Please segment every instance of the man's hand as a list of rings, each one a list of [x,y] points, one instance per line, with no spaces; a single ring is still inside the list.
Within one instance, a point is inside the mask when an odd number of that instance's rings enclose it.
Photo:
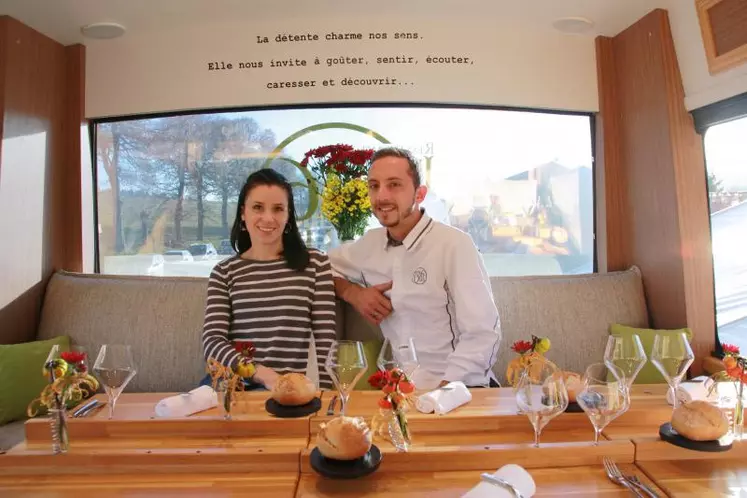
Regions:
[[[353,285],[349,290],[347,301],[370,323],[374,325],[379,325],[384,319],[390,315],[392,311],[392,307],[390,299],[383,294],[392,288],[392,281],[365,288]]]
[[[265,386],[268,390],[272,390],[279,376],[275,371],[269,368],[262,365],[256,365],[257,370],[252,380]]]

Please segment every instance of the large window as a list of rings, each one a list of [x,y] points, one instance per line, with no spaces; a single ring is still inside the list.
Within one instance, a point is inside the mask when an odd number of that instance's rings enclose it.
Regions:
[[[343,142],[357,147],[378,148],[388,143],[410,149],[419,159],[429,190],[424,206],[431,217],[468,232],[483,255],[490,275],[563,274],[592,272],[594,259],[593,208],[593,165],[590,115],[454,107],[357,106],[340,108],[297,108],[218,113],[103,122],[96,123],[98,256],[102,273],[161,275],[207,276],[214,263],[233,254],[228,238],[236,213],[238,192],[247,175],[267,164],[283,173],[295,184],[295,199],[302,231],[309,246],[326,250],[340,243],[333,228],[314,207],[305,178],[296,164],[308,149]],[[373,217],[369,226],[379,226]]]
[[[711,126],[707,130],[704,138],[710,208],[716,306],[716,316],[718,335],[721,342],[739,345],[742,352],[747,351],[747,261],[744,256],[747,245],[747,116],[739,119]]]

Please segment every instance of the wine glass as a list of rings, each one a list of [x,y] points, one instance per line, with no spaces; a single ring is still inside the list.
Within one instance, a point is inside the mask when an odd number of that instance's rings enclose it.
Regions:
[[[350,392],[368,367],[364,351],[362,342],[358,341],[339,341],[331,347],[325,362],[325,368],[332,379],[338,391],[341,401],[341,415],[345,417],[345,411]]]
[[[604,363],[614,368],[612,369],[622,374],[624,383],[626,388],[630,389],[636,377],[647,361],[647,357],[642,344],[640,338],[637,334],[619,336],[609,335],[604,355]]]
[[[694,360],[694,355],[684,332],[677,333],[656,334],[654,340],[651,355],[651,361],[662,374],[669,385],[672,393],[673,405],[673,409],[676,409],[678,405],[678,399],[677,392],[680,383],[687,370]]]
[[[414,372],[419,367],[419,363],[414,342],[412,338],[402,341],[396,340],[391,340],[387,338],[383,344],[377,359],[377,366],[379,370],[388,371],[397,368],[401,369],[410,380]]]
[[[605,427],[613,420],[629,409],[630,402],[629,391],[627,384],[627,378],[613,366],[602,363],[594,363],[587,368],[582,379],[583,389],[576,395],[577,402],[587,415],[594,428],[594,445],[598,447],[599,436]]]
[[[103,345],[100,350],[94,365],[93,369],[104,388],[109,400],[109,419],[113,418],[115,405],[117,400],[126,386],[136,374],[136,367],[134,363],[130,346],[126,345]]]
[[[517,403],[520,412],[527,415],[534,430],[534,447],[539,447],[540,433],[551,419],[565,411],[569,403],[569,399],[562,372],[551,362],[547,360],[534,360],[521,373],[515,390]]]

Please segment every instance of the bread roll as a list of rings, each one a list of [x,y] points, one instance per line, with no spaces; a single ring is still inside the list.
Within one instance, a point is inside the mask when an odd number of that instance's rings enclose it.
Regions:
[[[569,402],[576,402],[577,396],[583,389],[583,383],[580,375],[574,372],[564,371],[563,374],[565,384],[568,394]]]
[[[287,406],[297,406],[306,404],[312,401],[316,395],[316,387],[314,383],[304,375],[299,373],[290,373],[279,376],[273,388],[271,396],[277,403]]]
[[[726,415],[717,407],[705,401],[693,401],[688,403],[680,405],[673,413],[671,423],[674,430],[682,436],[688,439],[696,441],[705,441],[716,440],[727,434],[729,427]]]
[[[364,419],[357,417],[338,417],[326,423],[321,423],[317,438],[317,447],[324,457],[337,460],[352,460],[363,457],[370,449],[372,442],[372,434]]]

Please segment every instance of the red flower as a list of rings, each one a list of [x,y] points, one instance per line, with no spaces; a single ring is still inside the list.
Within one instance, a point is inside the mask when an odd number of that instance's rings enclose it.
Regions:
[[[71,352],[61,352],[61,358],[68,363],[74,365],[82,362],[86,359],[86,354],[81,352]]]
[[[378,406],[382,408],[387,409],[392,408],[392,404],[387,398],[383,398],[378,401]]]
[[[724,343],[723,345],[722,343],[722,349],[726,354],[739,355],[740,353],[740,348],[736,345]]]
[[[514,342],[510,349],[519,354],[523,354],[533,349],[533,343],[530,341],[519,340],[519,341]]]
[[[401,393],[405,394],[409,394],[413,392],[415,388],[414,384],[410,381],[404,380],[406,381],[401,381],[398,386]]]
[[[368,380],[369,384],[373,387],[377,389],[382,389],[389,381],[388,374],[384,371],[380,370],[370,376]]]
[[[242,341],[234,343],[234,349],[238,352],[245,358],[250,360],[253,358],[256,351],[256,347],[254,345],[251,341]]]

